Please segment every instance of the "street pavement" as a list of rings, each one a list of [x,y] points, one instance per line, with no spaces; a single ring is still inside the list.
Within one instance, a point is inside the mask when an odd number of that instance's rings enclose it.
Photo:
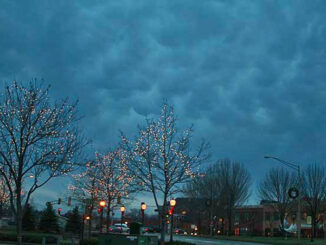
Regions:
[[[267,244],[257,243],[244,242],[234,241],[221,240],[206,238],[196,237],[186,236],[174,235],[173,238],[174,241],[180,241],[192,243],[198,245],[265,245]],[[168,238],[167,241],[169,240]]]

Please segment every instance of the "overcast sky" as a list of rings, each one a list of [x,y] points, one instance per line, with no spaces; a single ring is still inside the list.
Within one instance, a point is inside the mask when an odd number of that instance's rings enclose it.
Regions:
[[[136,128],[146,118],[159,113],[162,100],[166,99],[175,106],[181,128],[194,124],[195,128],[194,141],[204,137],[211,142],[213,160],[226,157],[245,163],[257,183],[271,166],[277,166],[277,162],[263,159],[264,155],[268,154],[301,164],[317,162],[325,165],[326,127],[326,45],[326,1],[295,0],[291,1],[253,0],[249,1],[215,0],[210,1],[186,0],[165,0],[73,1],[62,0],[50,1],[24,1],[2,0],[0,4],[0,74],[1,84],[13,80],[28,81],[34,78],[41,78],[52,85],[52,95],[56,98],[72,97],[80,99],[79,109],[84,116],[82,126],[88,137],[92,139],[94,149],[103,150],[114,145],[118,140],[118,129],[124,130],[127,135],[132,135]],[[52,183],[38,192],[39,200],[47,200],[57,193],[59,188]]]

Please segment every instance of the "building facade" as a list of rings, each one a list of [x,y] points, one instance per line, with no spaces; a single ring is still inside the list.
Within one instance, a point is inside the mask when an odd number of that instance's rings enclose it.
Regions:
[[[175,208],[174,227],[183,229],[191,233],[191,227],[197,226],[199,234],[214,235],[231,233],[237,235],[273,236],[283,236],[284,234],[281,228],[280,216],[275,207],[275,203],[267,201],[263,201],[258,205],[246,205],[237,207],[233,210],[232,231],[228,231],[228,222],[225,209],[218,205],[218,201],[214,201],[208,205],[205,199],[177,198],[177,204]],[[303,237],[311,237],[312,231],[312,221],[308,205],[302,200],[301,213],[301,233]],[[320,209],[322,210],[317,216],[316,237],[324,237],[326,233],[326,204]],[[287,213],[284,222],[285,228],[291,226],[291,224],[296,225],[297,207],[295,202],[291,208],[291,212]],[[292,233],[288,233],[289,236],[296,236],[296,230]]]
[[[235,235],[248,235],[271,236],[279,236],[284,235],[280,228],[281,224],[279,214],[274,207],[272,203],[262,203],[259,205],[255,205],[241,206],[236,208],[235,211],[233,224]],[[309,211],[309,207],[304,203],[302,203],[301,210],[301,233],[302,237],[311,237],[312,233],[312,222],[311,215]],[[316,237],[324,237],[326,233],[326,219],[325,221],[326,214],[326,210],[324,206],[321,212],[317,216]],[[286,214],[286,217],[284,221],[285,228],[295,224],[295,228],[296,227],[297,205],[294,205],[291,210],[291,212]],[[288,233],[289,236],[297,236],[296,228],[294,232]]]

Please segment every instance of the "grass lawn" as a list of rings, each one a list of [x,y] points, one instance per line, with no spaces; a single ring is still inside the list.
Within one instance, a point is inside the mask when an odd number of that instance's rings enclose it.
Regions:
[[[314,245],[312,244],[319,245],[325,245],[326,243],[326,239],[316,239],[312,242],[308,239],[302,239],[299,241],[295,238],[289,238],[285,239],[284,237],[262,237],[242,236],[219,236],[214,238],[221,240],[223,240],[246,241],[251,242],[263,243],[277,245]]]
[[[42,242],[42,238],[45,237],[46,237],[48,242],[55,242],[56,240],[57,235],[51,234],[42,233],[34,232],[23,232],[23,241],[25,242],[36,243],[40,244]],[[5,241],[15,242],[17,237],[17,235],[16,231],[12,230],[8,229],[10,230],[5,229],[7,230],[0,230],[0,241],[4,242]]]

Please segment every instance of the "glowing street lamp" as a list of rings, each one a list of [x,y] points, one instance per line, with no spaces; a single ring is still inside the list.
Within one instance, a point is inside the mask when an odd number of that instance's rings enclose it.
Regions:
[[[169,203],[170,205],[169,215],[170,214],[171,214],[170,231],[170,242],[173,242],[173,210],[176,205],[176,201],[175,199],[171,199]]]
[[[89,215],[85,214],[84,213],[83,218],[81,233],[81,244],[83,244],[84,237],[84,233],[85,221],[86,219],[86,222],[90,222],[91,218]]]
[[[104,214],[103,209],[105,208],[106,204],[107,203],[103,200],[102,199],[99,203],[100,209],[101,209],[100,224],[100,233],[102,233],[103,227],[102,229],[103,225],[103,212]]]
[[[124,214],[126,210],[127,209],[123,206],[120,207],[121,217],[121,228],[120,233],[122,233],[122,226],[123,222]]]
[[[173,208],[174,208],[176,204],[176,200],[175,199],[171,199],[170,202],[170,207]]]
[[[144,224],[144,218],[145,214],[144,213],[147,207],[147,206],[145,202],[142,202],[141,204],[141,208],[142,222],[143,226]]]
[[[102,200],[99,202],[99,206],[102,208],[104,208],[106,206],[106,202],[103,200]]]
[[[141,205],[141,210],[146,210],[147,208],[147,207],[146,203],[142,202]]]

